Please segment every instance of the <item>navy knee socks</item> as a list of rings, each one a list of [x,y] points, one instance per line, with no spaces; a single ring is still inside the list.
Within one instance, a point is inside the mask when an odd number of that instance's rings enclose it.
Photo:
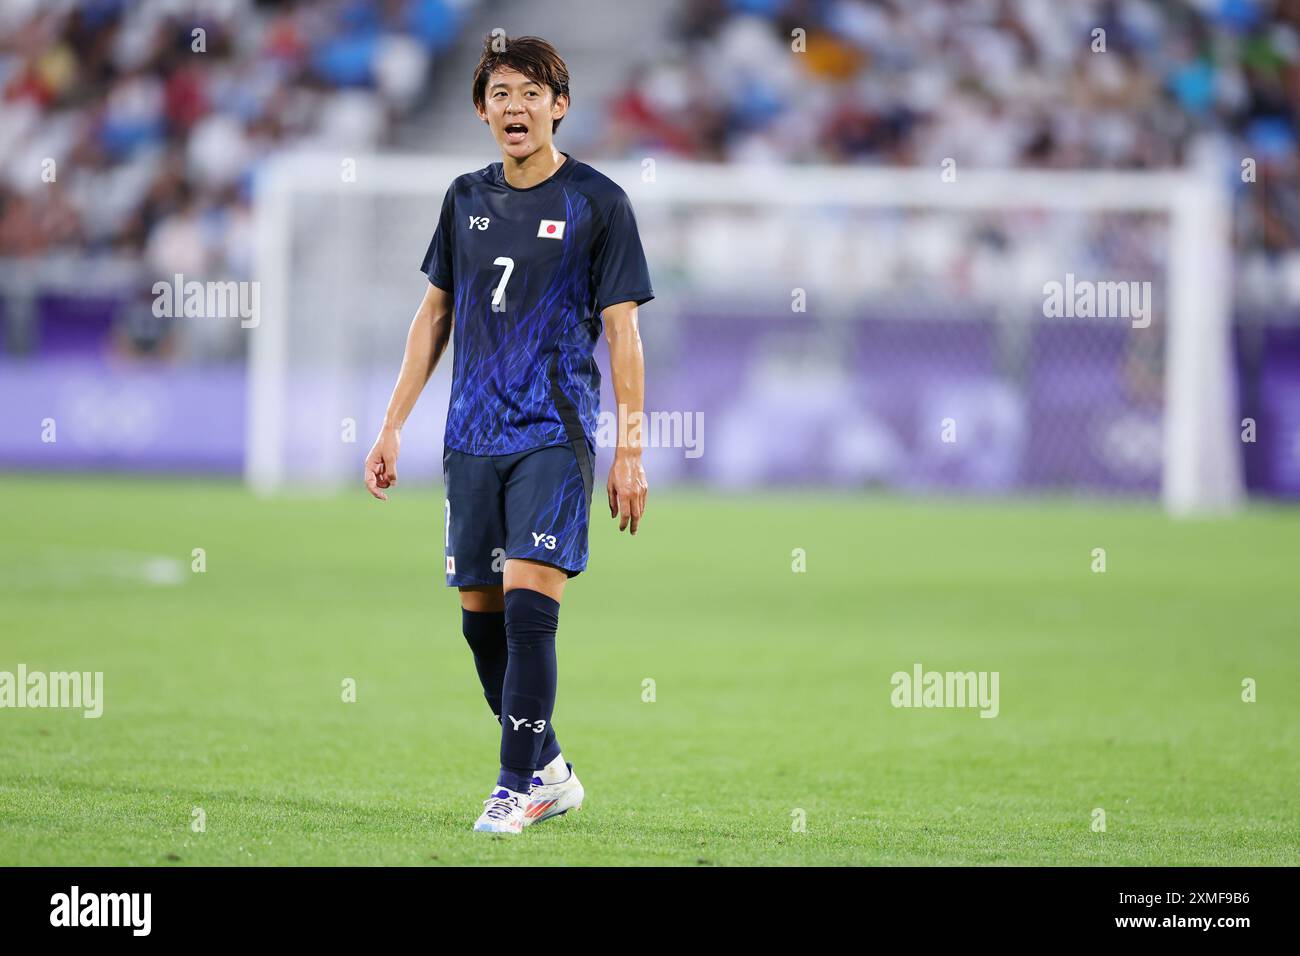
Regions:
[[[556,696],[557,672],[555,642],[560,604],[540,592],[527,589],[514,589],[505,594],[505,627],[508,654],[502,691],[501,711],[502,733],[499,784],[519,792],[528,792],[534,772],[560,752],[550,725]]]
[[[537,592],[519,589],[506,593],[507,612],[462,612],[463,633],[471,649],[486,701],[502,725],[501,774],[498,784],[526,794],[534,772],[556,758],[561,750],[550,722],[554,704],[556,675],[554,639],[558,622],[558,603]],[[505,692],[512,656],[516,665],[510,695]],[[511,702],[503,713],[503,700],[507,696]],[[513,643],[507,632],[514,633]]]

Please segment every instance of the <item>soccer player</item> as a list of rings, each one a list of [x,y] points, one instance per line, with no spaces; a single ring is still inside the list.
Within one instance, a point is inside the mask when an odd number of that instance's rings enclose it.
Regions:
[[[637,308],[654,297],[629,198],[612,180],[556,148],[552,140],[570,102],[568,69],[554,47],[539,38],[488,37],[474,74],[471,100],[501,149],[501,161],[455,179],[445,196],[435,232],[421,266],[430,283],[409,329],[403,362],[382,429],[364,464],[369,492],[383,501],[396,482],[401,429],[455,329],[453,376],[444,443],[446,584],[459,588],[464,633],[486,698],[502,727],[499,776],[473,829],[507,834],[581,806],[585,790],[562,754],[551,720],[558,685],[555,643],[564,584],[586,567],[600,377],[593,353],[603,323],[621,431],[606,486],[611,518],[634,536],[645,509],[647,486],[636,423],[643,413],[643,360]]]

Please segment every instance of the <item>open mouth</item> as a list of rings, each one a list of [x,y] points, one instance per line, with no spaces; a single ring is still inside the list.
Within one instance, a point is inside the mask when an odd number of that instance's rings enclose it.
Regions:
[[[509,144],[518,144],[523,142],[527,135],[528,129],[526,125],[521,123],[511,123],[504,126],[504,131],[506,139]]]

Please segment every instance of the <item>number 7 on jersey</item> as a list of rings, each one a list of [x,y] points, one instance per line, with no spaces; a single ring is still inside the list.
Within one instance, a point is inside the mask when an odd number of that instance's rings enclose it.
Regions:
[[[501,279],[493,294],[492,305],[494,309],[498,308],[504,297],[505,289],[514,267],[514,260],[509,257],[501,256],[494,260],[493,265],[498,266],[504,266],[504,271]]]

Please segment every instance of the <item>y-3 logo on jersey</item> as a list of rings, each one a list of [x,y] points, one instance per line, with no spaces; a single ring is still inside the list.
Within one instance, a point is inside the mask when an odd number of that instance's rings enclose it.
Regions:
[[[483,216],[469,216],[469,227],[472,229],[477,229],[481,231],[487,231],[490,221],[489,217]]]
[[[553,535],[549,535],[532,532],[535,547],[544,547],[548,550],[555,550],[557,543],[557,538]]]

